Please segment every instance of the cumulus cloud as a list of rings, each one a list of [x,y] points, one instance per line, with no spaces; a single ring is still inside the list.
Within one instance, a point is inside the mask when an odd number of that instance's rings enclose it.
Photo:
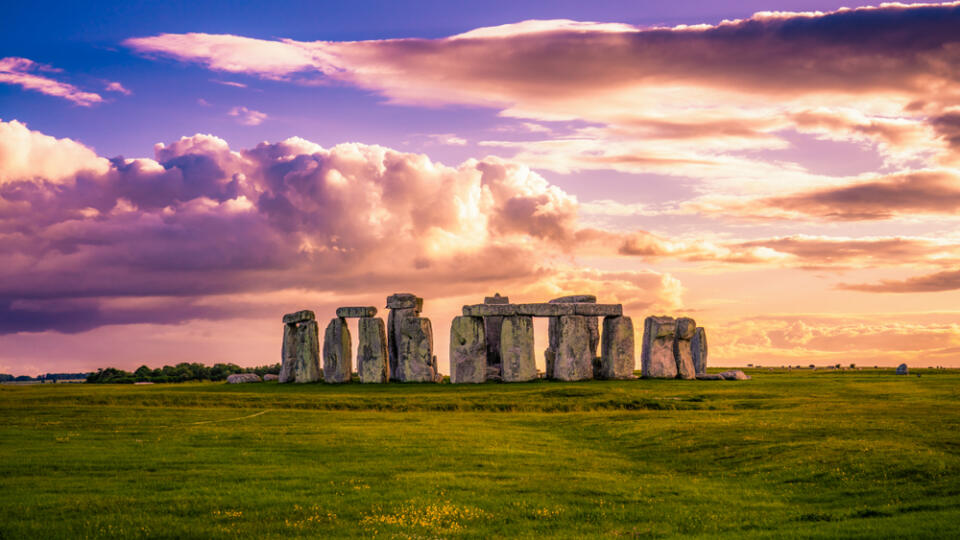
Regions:
[[[250,126],[255,126],[260,124],[267,118],[267,114],[254,110],[249,109],[246,107],[241,106],[239,107],[233,107],[228,113],[229,115],[237,118],[237,122],[243,125]]]
[[[83,91],[71,84],[62,82],[45,75],[49,73],[57,73],[61,70],[42,64],[37,63],[27,58],[13,57],[0,58],[0,83],[12,84],[47,95],[62,98],[81,106],[90,106],[102,102],[103,98],[99,94]]]
[[[526,168],[494,158],[467,161],[456,167],[444,166],[425,157],[371,145],[345,144],[328,149],[299,138],[237,150],[218,137],[200,134],[156,146],[153,158],[107,160],[69,139],[56,140],[13,121],[0,124],[0,155],[18,156],[18,160],[0,160],[0,250],[6,262],[0,270],[0,331],[86,330],[99,325],[126,322],[172,322],[193,318],[218,318],[238,311],[203,302],[204,298],[241,294],[261,295],[294,288],[335,295],[356,295],[375,290],[411,289],[431,297],[484,295],[491,286],[508,286],[518,290],[548,286],[556,295],[576,287],[588,290],[617,290],[616,297],[670,305],[679,303],[679,284],[667,274],[643,271],[611,272],[565,267],[578,233],[576,199]]]

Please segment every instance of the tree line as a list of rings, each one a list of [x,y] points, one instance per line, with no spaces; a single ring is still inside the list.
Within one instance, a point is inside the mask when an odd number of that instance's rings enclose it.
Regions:
[[[261,376],[268,374],[279,374],[280,368],[280,363],[249,368],[244,368],[232,363],[218,363],[211,367],[198,363],[188,363],[184,362],[173,366],[166,365],[161,368],[152,369],[144,364],[131,373],[120,369],[109,367],[100,369],[86,376],[87,383],[132,383],[139,382],[170,383],[194,381],[223,381],[230,375],[236,373],[255,373]]]

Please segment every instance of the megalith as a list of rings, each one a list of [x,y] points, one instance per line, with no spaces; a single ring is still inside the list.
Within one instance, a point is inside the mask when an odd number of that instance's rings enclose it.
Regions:
[[[624,316],[604,317],[603,324],[603,335],[599,372],[598,376],[602,379],[629,379],[634,378],[635,360],[635,347],[634,330],[631,318]]]
[[[555,358],[559,339],[559,317],[550,317],[548,324],[548,352],[545,352],[545,358]],[[592,363],[597,356],[597,350],[600,338],[598,319],[595,317],[587,317],[587,324],[589,335],[589,344]],[[597,301],[596,295],[580,294],[556,298],[548,301],[549,304],[564,304],[568,303],[581,304],[595,304]],[[552,363],[548,360],[547,364],[546,376],[553,379],[552,370]]]
[[[695,334],[696,326],[694,319],[685,317],[676,319],[673,349],[677,368],[678,378],[685,379],[694,379],[696,374],[693,358],[691,341]]]
[[[407,293],[396,293],[386,298],[386,306],[390,311],[387,321],[387,336],[390,380],[400,380],[398,364],[400,352],[400,337],[404,319],[419,316],[423,305],[423,299],[413,294]]]
[[[358,342],[357,369],[360,383],[385,383],[389,381],[389,365],[385,327],[383,319],[379,317],[361,317],[358,322]]]
[[[642,376],[646,378],[676,378],[678,371],[673,349],[674,336],[676,328],[676,321],[671,317],[650,316],[645,319],[641,356],[641,364]]]
[[[325,331],[323,350],[323,365],[324,381],[328,383],[340,383],[349,382],[351,378],[351,337],[345,319],[337,317],[331,320]]]
[[[292,382],[301,383],[320,381],[319,346],[318,328],[313,311],[304,310],[294,313],[283,315],[284,331],[281,358],[281,371],[277,382],[284,383]]]
[[[565,381],[575,381],[591,379],[593,375],[593,360],[594,356],[591,350],[591,334],[589,324],[590,317],[578,315],[566,315],[557,317],[556,328],[556,343],[551,377],[555,379]]]
[[[487,374],[490,348],[486,344],[485,319],[480,317],[456,316],[451,323],[450,342],[450,366],[452,383],[484,383],[487,379]],[[496,351],[499,357],[499,344]]]
[[[406,316],[401,319],[398,341],[397,363],[396,373],[394,374],[391,365],[391,380],[396,380],[402,382],[438,382],[439,378],[437,370],[436,358],[433,354],[433,336],[431,323],[428,318],[413,316]]]
[[[515,315],[503,318],[500,339],[500,351],[502,363],[502,381],[507,382],[522,382],[537,379],[535,360],[533,320],[531,316],[523,316]]]
[[[483,320],[485,337],[487,366],[485,376],[487,380],[492,380],[499,381],[502,377],[502,368],[500,348],[500,339],[503,316],[485,316]],[[509,298],[496,293],[493,297],[485,297],[484,304],[491,305],[500,305],[509,304]]]
[[[706,335],[704,327],[697,327],[691,341],[691,345],[695,374],[702,374],[706,373],[708,351]]]

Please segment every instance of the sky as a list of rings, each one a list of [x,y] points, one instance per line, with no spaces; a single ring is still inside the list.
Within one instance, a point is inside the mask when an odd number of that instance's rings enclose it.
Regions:
[[[858,5],[826,1],[510,2],[431,1],[94,3],[20,2],[7,8],[0,34],[0,372],[20,375],[194,362],[260,365],[279,362],[283,313],[312,308],[324,326],[338,305],[383,305],[389,293],[411,292],[425,298],[424,315],[432,320],[440,371],[448,373],[448,328],[461,307],[498,292],[517,302],[540,302],[568,294],[595,294],[602,303],[622,303],[640,335],[647,315],[691,316],[707,330],[711,365],[960,366],[960,3]],[[537,349],[546,348],[546,323],[538,322]]]

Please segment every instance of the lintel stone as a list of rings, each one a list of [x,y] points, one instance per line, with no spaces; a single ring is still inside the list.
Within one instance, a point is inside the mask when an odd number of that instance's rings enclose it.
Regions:
[[[283,315],[283,324],[294,324],[310,320],[315,320],[316,318],[315,313],[310,310],[303,310],[296,312]]]
[[[372,306],[365,306],[361,307],[337,307],[336,314],[338,318],[353,318],[374,317],[377,313],[377,308]]]

